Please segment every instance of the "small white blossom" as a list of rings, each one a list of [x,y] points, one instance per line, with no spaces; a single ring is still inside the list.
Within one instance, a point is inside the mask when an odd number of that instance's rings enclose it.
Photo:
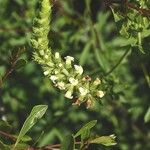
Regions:
[[[78,79],[73,79],[75,78],[71,77],[70,76],[69,81],[73,86],[76,86],[78,83]]]
[[[64,90],[65,88],[65,83],[61,81],[62,82],[58,82],[57,85],[60,90]]]
[[[97,96],[101,98],[106,94],[104,92],[100,90],[100,91],[97,92]]]
[[[81,87],[79,87],[79,91],[81,96],[86,96],[86,95],[88,92],[88,90]]]
[[[55,83],[55,82],[58,78],[58,77],[54,75],[53,74],[50,78],[53,83]]]
[[[83,73],[83,69],[82,66],[76,65],[74,65],[74,67],[77,73],[80,75]]]
[[[43,55],[45,54],[44,50],[41,50],[39,51],[40,55],[44,56]]]
[[[87,107],[87,109],[92,107],[92,102],[89,98],[86,103],[87,105],[86,109]]]
[[[49,70],[45,70],[47,71],[44,71],[44,75],[47,76],[49,74]]]
[[[72,94],[72,90],[71,92],[70,90],[66,92],[65,97],[69,99],[72,99],[73,98]]]
[[[59,52],[56,52],[55,54],[55,58],[58,59],[60,58],[60,56]]]
[[[66,65],[71,65],[71,62],[74,61],[74,58],[70,56],[67,56],[65,57],[66,61]]]
[[[98,85],[101,84],[101,80],[98,78],[97,77],[93,83],[94,85]]]

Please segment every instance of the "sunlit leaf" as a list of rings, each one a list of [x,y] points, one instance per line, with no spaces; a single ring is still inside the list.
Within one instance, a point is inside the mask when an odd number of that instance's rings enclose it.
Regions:
[[[98,137],[89,141],[89,143],[90,143],[93,144],[91,143],[97,144],[101,144],[107,146],[112,146],[117,144],[115,140],[115,136],[113,135],[109,135],[111,136],[104,136]]]
[[[22,138],[31,128],[45,113],[48,107],[47,105],[38,105],[34,107],[33,108],[29,116],[25,121],[22,128],[21,129],[21,130],[18,136],[17,140],[15,144],[15,148],[16,146],[19,142],[20,142]]]
[[[150,121],[150,107],[149,107],[144,117],[145,124],[146,123]]]

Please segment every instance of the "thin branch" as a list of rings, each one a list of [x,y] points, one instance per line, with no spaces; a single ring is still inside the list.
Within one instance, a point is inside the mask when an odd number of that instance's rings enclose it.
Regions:
[[[6,133],[7,132],[0,131],[0,135],[1,135],[5,137],[10,139],[15,142],[16,140],[16,138],[10,134]]]
[[[115,65],[105,74],[105,76],[110,75],[121,63],[127,55],[131,49],[127,49],[123,55]]]

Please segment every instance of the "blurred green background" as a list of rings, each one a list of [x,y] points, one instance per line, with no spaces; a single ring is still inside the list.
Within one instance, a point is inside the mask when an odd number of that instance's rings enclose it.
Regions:
[[[13,127],[12,133],[18,133],[25,119],[31,111],[32,107],[38,104],[47,104],[49,107],[45,117],[36,124],[29,134],[34,140],[33,144],[41,136],[36,145],[41,146],[54,143],[59,143],[68,132],[74,133],[83,125],[88,121],[96,119],[98,123],[92,132],[101,135],[109,135],[114,133],[117,137],[117,146],[106,148],[102,146],[91,146],[90,149],[131,150],[150,150],[150,122],[144,122],[144,117],[149,107],[150,93],[150,86],[145,77],[147,73],[144,74],[144,70],[149,73],[150,56],[133,49],[113,73],[110,74],[106,79],[109,86],[108,93],[102,100],[103,105],[97,104],[93,109],[87,110],[85,106],[77,107],[72,107],[72,102],[64,97],[63,93],[53,87],[49,79],[45,78],[39,65],[32,61],[32,54],[33,50],[30,45],[30,40],[32,32],[32,21],[36,13],[38,0],[0,0],[0,76],[3,77],[6,71],[10,66],[9,58],[12,50],[25,48],[26,50],[22,57],[27,60],[27,64],[22,68],[13,72],[3,84],[0,90],[0,116],[8,121]],[[51,32],[49,33],[50,45],[54,51],[59,51],[63,56],[70,55],[74,57],[76,62],[83,66],[86,74],[96,77],[100,76],[107,72],[116,64],[127,48],[121,45],[127,45],[127,40],[120,36],[118,32],[110,9],[105,5],[104,1],[98,0],[93,0],[89,6],[87,0],[53,0],[53,12],[51,24]]]

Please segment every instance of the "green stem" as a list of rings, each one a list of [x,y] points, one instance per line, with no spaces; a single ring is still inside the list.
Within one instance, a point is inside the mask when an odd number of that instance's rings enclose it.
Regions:
[[[115,65],[105,74],[105,76],[110,75],[121,63],[127,55],[131,49],[127,49],[123,55]]]

